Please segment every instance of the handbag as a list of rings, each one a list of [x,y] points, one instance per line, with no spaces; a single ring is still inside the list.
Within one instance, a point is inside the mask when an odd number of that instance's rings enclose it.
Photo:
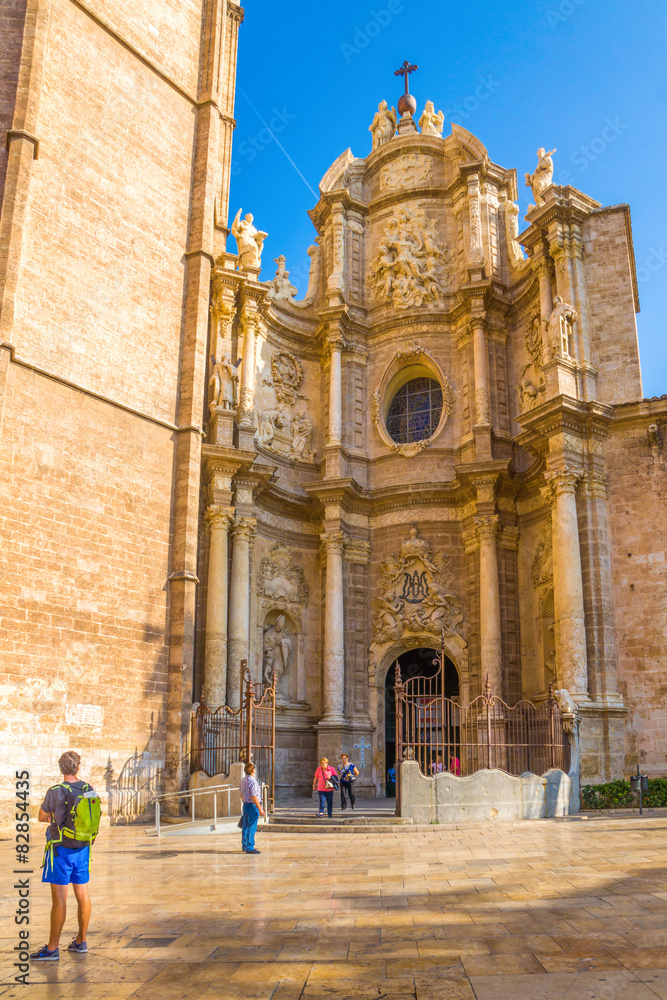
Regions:
[[[338,781],[337,776],[335,773],[328,777],[325,776],[324,771],[320,768],[325,785],[325,790],[335,790],[338,786]]]

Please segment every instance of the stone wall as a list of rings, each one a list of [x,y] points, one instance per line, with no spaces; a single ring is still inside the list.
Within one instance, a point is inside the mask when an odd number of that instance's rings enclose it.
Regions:
[[[616,426],[606,443],[614,604],[618,662],[619,686],[629,713],[626,730],[625,774],[632,773],[639,762],[643,773],[655,776],[667,776],[667,519],[664,514],[667,504],[667,399],[616,408]],[[658,425],[658,438],[652,447],[648,430],[649,425]]]
[[[463,778],[445,772],[428,778],[421,773],[417,761],[404,761],[400,768],[401,794],[401,815],[419,824],[525,820],[562,816],[578,811],[578,795],[571,801],[573,780],[562,771],[553,768],[541,776],[527,773],[517,777],[497,769],[482,770]]]
[[[626,204],[595,211],[586,221],[583,230],[584,234],[585,268],[590,338],[594,365],[598,368],[596,398],[603,402],[614,403],[639,399],[642,394],[635,314],[638,309],[629,209]]]
[[[194,587],[194,543],[199,483],[199,440],[207,348],[208,259],[223,231],[213,231],[214,200],[226,205],[227,174],[217,161],[229,155],[229,146],[218,142],[218,122],[206,133],[207,112],[197,112],[205,61],[232,60],[230,71],[215,72],[221,109],[233,110],[236,27],[243,12],[192,0],[61,0],[29,5],[13,0],[0,15],[4,62],[0,71],[0,187],[7,175],[0,246],[0,336],[7,346],[0,349],[0,556],[2,563],[0,631],[3,776],[28,766],[39,788],[57,779],[57,757],[71,744],[83,754],[83,772],[101,790],[126,760],[149,744],[156,767],[171,733],[171,772],[177,777],[184,747],[182,723],[191,694],[193,611],[182,591]],[[186,680],[167,706],[170,634],[176,675]],[[37,136],[39,152],[29,138],[14,137],[7,157],[3,132],[12,127]],[[168,593],[173,569],[180,570],[178,602]],[[209,43],[211,30],[225,42],[223,56]],[[195,429],[178,435],[177,426]]]
[[[38,788],[58,779],[57,759],[70,745],[82,754],[84,775],[102,790],[104,769],[111,764],[116,774],[136,749],[143,750],[152,732],[163,745],[167,680],[167,605],[165,584],[169,569],[170,490],[173,447],[171,432],[17,365],[9,364],[4,389],[4,417],[0,447],[0,563],[0,624],[2,732],[0,736],[3,778],[12,775],[15,767],[29,767]]]
[[[26,4],[26,0],[5,0],[0,11],[0,36],[2,43],[0,50],[0,134],[4,135],[12,126],[17,88]],[[0,145],[0,206],[2,205],[8,153],[7,144],[3,142]]]

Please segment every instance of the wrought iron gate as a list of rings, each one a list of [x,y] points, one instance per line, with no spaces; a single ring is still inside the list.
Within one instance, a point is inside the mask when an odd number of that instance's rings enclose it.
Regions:
[[[209,776],[229,773],[231,765],[238,761],[252,761],[256,766],[256,774],[259,781],[269,786],[269,807],[273,812],[275,787],[275,727],[276,677],[274,672],[271,685],[260,683],[255,686],[246,660],[241,660],[241,708],[234,710],[225,705],[214,711],[202,703],[191,716],[190,773],[202,770]]]
[[[438,669],[433,677],[418,676],[402,682],[398,660],[395,667],[397,802],[397,811],[400,815],[400,765],[405,759],[417,760],[423,774],[430,776],[443,769],[464,776],[486,768],[498,768],[514,775],[530,771],[540,775],[550,768],[559,768],[567,772],[570,766],[570,741],[564,727],[560,708],[550,688],[548,697],[540,706],[524,699],[511,707],[491,691],[487,680],[484,693],[465,706],[444,696],[445,642],[434,661]]]

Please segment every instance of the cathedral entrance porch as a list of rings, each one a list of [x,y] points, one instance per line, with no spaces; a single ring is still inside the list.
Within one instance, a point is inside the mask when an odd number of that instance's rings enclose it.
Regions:
[[[454,663],[446,656],[444,672],[439,669],[438,651],[431,647],[419,647],[402,653],[386,672],[384,717],[385,723],[385,757],[387,768],[383,779],[385,794],[393,797],[396,793],[396,782],[389,777],[396,771],[398,761],[396,741],[396,696],[395,687],[398,669],[402,683],[410,679],[419,678],[425,682],[423,686],[424,704],[422,714],[420,719],[424,743],[432,744],[435,752],[437,737],[431,726],[432,721],[427,702],[426,682],[433,681],[429,685],[429,693],[449,698],[457,698],[459,694],[459,676]],[[429,767],[438,767],[438,754],[434,753],[427,763]],[[440,760],[440,770],[449,766],[449,761]]]

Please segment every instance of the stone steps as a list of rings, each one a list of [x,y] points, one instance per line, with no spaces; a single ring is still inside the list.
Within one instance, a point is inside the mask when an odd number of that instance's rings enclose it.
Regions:
[[[263,827],[264,832],[285,833],[374,833],[413,827],[412,820],[408,818],[398,817],[392,813],[376,811],[366,815],[335,816],[330,819],[295,811],[294,813],[281,812],[274,814],[270,817],[268,826]]]

